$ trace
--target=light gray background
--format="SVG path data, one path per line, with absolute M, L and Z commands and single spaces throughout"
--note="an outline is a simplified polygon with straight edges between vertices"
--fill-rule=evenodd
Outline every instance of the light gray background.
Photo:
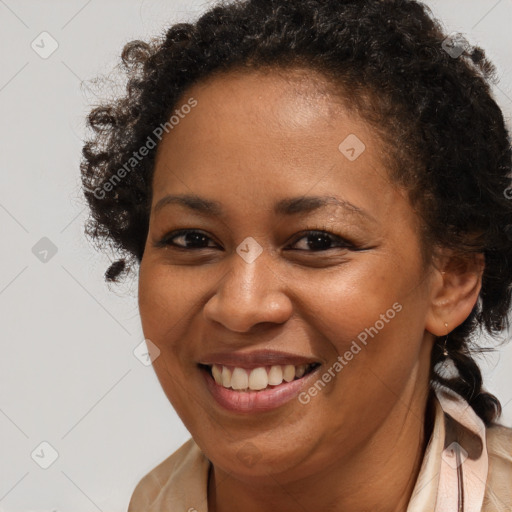
M 132 491 L 140 478 L 190 437 L 162 391 L 151 366 L 144 366 L 132 352 L 143 340 L 136 300 L 136 279 L 110 291 L 102 279 L 110 258 L 95 251 L 82 234 L 86 211 L 79 187 L 79 161 L 85 129 L 84 119 L 100 92 L 86 81 L 110 72 L 118 62 L 123 44 L 132 39 L 144 39 L 157 34 L 168 24 L 192 19 L 210 4 L 204 2 L 168 0 L 76 0 L 70 1 L 0 0 L 0 45 L 2 49 L 0 72 L 0 164 L 0 227 L 1 231 L 0 308 L 2 331 L 2 355 L 0 359 L 0 511 L 125 511 Z M 510 24 L 512 17 L 512 0 L 438 0 L 427 2 L 449 31 L 463 32 L 470 42 L 481 44 L 498 67 L 502 78 L 494 92 L 508 119 L 512 111 L 512 68 Z M 512 427 L 512 346 L 508 345 L 484 361 L 486 387 L 498 396 L 504 406 L 503 423 Z M 49 32 L 60 46 L 48 59 L 41 58 L 30 46 L 43 30 Z M 45 236 L 57 247 L 57 253 L 44 264 L 31 250 Z M 49 469 L 42 469 L 30 456 L 41 462 L 49 461 L 50 450 L 40 443 L 49 442 L 59 454 Z

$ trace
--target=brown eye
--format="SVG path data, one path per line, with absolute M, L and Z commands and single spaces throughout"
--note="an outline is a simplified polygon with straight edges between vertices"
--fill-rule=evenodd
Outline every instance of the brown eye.
M 297 250 L 304 250 L 308 252 L 317 252 L 337 248 L 355 249 L 354 245 L 346 240 L 336 235 L 323 231 L 317 231 L 313 230 L 307 232 L 301 237 L 295 241 L 293 245 L 302 240 L 308 240 L 304 245 L 306 248 Z
M 185 229 L 172 232 L 167 234 L 154 245 L 158 248 L 171 247 L 180 250 L 198 250 L 218 247 L 209 236 L 198 230 Z M 310 230 L 302 233 L 301 237 L 296 239 L 293 245 L 297 245 L 299 241 L 306 240 L 302 248 L 292 249 L 307 252 L 321 252 L 331 249 L 342 248 L 356 250 L 357 248 L 354 244 L 339 236 L 325 231 L 315 230 Z M 209 245 L 210 241 L 214 245 Z
M 170 246 L 185 250 L 194 250 L 208 248 L 213 246 L 208 246 L 208 241 L 212 239 L 202 232 L 197 230 L 181 230 L 165 235 L 161 240 L 156 243 L 156 247 L 166 247 Z M 176 240 L 181 240 L 181 242 L 176 242 Z

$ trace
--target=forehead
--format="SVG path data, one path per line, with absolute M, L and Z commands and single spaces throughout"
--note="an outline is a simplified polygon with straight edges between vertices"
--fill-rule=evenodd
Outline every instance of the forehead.
M 273 123 L 281 121 L 288 128 L 289 123 L 295 121 L 297 128 L 301 124 L 305 125 L 317 118 L 334 118 L 340 114 L 340 110 L 348 112 L 350 107 L 341 93 L 341 86 L 337 86 L 324 75 L 314 70 L 297 67 L 286 68 L 264 67 L 255 69 L 236 69 L 226 72 L 217 73 L 193 85 L 186 94 L 199 96 L 203 98 L 205 110 L 210 108 L 221 114 L 230 110 L 242 111 L 252 115 L 247 121 L 264 118 L 270 131 L 273 127 Z
M 190 87 L 176 105 L 175 111 L 192 100 L 196 103 L 163 138 L 158 148 L 153 181 L 153 206 L 166 194 L 178 193 L 199 195 L 211 199 L 224 200 L 236 211 L 251 211 L 258 205 L 270 212 L 279 200 L 290 196 L 335 194 L 367 210 L 371 207 L 376 218 L 396 200 L 397 188 L 390 180 L 383 156 L 383 144 L 371 126 L 351 108 L 345 107 L 346 99 L 334 92 L 332 83 L 318 74 L 311 75 L 301 69 L 289 71 L 264 69 L 214 75 Z
M 321 167 L 322 160 L 331 160 L 339 158 L 339 145 L 349 136 L 366 150 L 365 160 L 376 160 L 373 164 L 383 165 L 379 157 L 382 153 L 378 136 L 364 119 L 360 117 L 330 81 L 319 73 L 301 68 L 277 69 L 264 68 L 255 70 L 238 70 L 215 74 L 193 85 L 185 91 L 175 108 L 175 112 L 192 99 L 197 105 L 189 113 L 180 116 L 181 120 L 164 137 L 158 148 L 156 166 L 155 179 L 170 177 L 167 173 L 157 172 L 164 167 L 169 170 L 173 163 L 182 166 L 187 162 L 195 161 L 197 165 L 211 167 L 214 162 L 225 166 L 236 161 L 246 174 L 253 166 L 250 162 L 256 160 L 254 164 L 260 171 L 273 161 L 282 165 L 284 161 L 291 166 L 308 162 L 310 167 Z

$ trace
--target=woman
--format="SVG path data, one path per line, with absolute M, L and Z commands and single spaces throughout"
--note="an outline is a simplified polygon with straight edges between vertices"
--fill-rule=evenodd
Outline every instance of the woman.
M 479 351 L 473 337 L 481 327 L 495 336 L 506 328 L 512 278 L 511 205 L 509 198 L 511 155 L 509 134 L 488 86 L 494 70 L 482 50 L 447 38 L 423 4 L 409 0 L 320 1 L 251 0 L 215 6 L 194 23 L 173 25 L 161 40 L 129 42 L 122 55 L 129 77 L 126 97 L 95 109 L 88 117 L 96 136 L 84 146 L 83 183 L 92 214 L 86 233 L 121 250 L 139 270 L 139 306 L 143 330 L 159 381 L 192 438 L 143 478 L 131 497 L 129 511 L 362 511 L 455 512 L 512 510 L 512 429 L 500 425 L 501 402 L 483 389 L 481 373 L 471 354 Z M 107 269 L 107 280 L 115 280 L 129 267 L 122 258 Z

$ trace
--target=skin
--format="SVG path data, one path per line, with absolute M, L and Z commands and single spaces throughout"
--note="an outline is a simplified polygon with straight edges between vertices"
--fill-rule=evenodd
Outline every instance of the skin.
M 382 159 L 383 147 L 374 130 L 329 92 L 323 77 L 298 69 L 279 72 L 244 71 L 222 74 L 192 86 L 182 98 L 195 98 L 198 104 L 162 140 L 158 148 L 153 185 L 152 208 L 165 194 L 194 194 L 223 203 L 224 215 L 208 217 L 173 203 L 151 214 L 148 236 L 139 274 L 139 307 L 144 334 L 162 351 L 153 364 L 163 389 L 188 430 L 213 465 L 208 486 L 208 510 L 219 512 L 242 510 L 248 512 L 314 510 L 337 511 L 406 511 L 430 433 L 425 428 L 430 355 L 434 339 L 455 328 L 469 315 L 481 289 L 482 259 L 459 266 L 447 251 L 440 251 L 434 265 L 425 269 L 420 255 L 419 220 L 404 192 L 390 181 Z M 206 352 L 275 349 L 320 360 L 327 371 L 364 329 L 374 325 L 395 302 L 403 307 L 306 406 L 294 399 L 277 409 L 245 416 L 221 409 L 210 395 L 196 364 Z M 367 218 L 333 205 L 308 213 L 284 216 L 273 213 L 273 205 L 281 199 L 306 195 L 335 196 L 361 208 L 371 217 Z M 193 249 L 184 250 L 156 245 L 170 232 L 186 228 L 200 231 L 209 238 L 198 244 L 179 235 L 173 243 Z M 350 134 L 355 134 L 367 147 L 355 161 L 348 160 L 337 147 Z M 247 236 L 255 239 L 264 251 L 249 265 L 235 250 Z M 317 252 L 309 248 L 307 229 L 325 231 Z M 252 464 L 237 456 L 249 448 L 256 454 Z M 348 240 L 362 251 L 337 245 L 336 235 Z

